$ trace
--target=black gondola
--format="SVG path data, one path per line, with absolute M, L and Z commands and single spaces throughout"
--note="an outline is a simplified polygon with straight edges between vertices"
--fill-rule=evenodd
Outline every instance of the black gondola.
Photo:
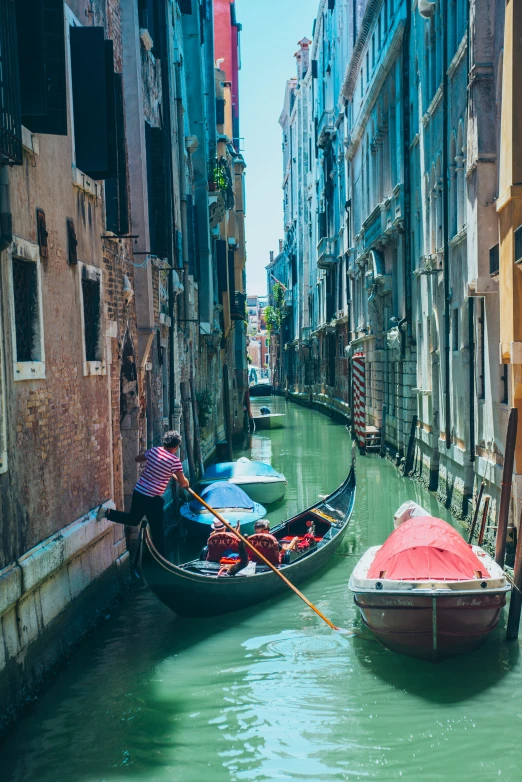
M 273 394 L 273 388 L 271 383 L 265 382 L 260 382 L 258 383 L 254 383 L 249 386 L 249 391 L 250 397 L 260 397 L 269 396 Z
M 218 576 L 219 563 L 197 560 L 176 566 L 161 556 L 152 542 L 147 526 L 140 538 L 138 561 L 138 569 L 149 589 L 168 607 L 181 616 L 194 617 L 214 616 L 242 609 L 273 597 L 287 590 L 283 581 L 265 565 L 257 564 L 255 575 Z M 296 585 L 311 577 L 331 559 L 341 543 L 352 515 L 356 490 L 355 467 L 351 468 L 349 476 L 339 488 L 325 499 L 272 529 L 271 533 L 280 540 L 296 536 L 303 536 L 311 529 L 307 522 L 313 522 L 315 544 L 302 552 L 292 552 L 290 563 L 279 566 L 286 577 Z

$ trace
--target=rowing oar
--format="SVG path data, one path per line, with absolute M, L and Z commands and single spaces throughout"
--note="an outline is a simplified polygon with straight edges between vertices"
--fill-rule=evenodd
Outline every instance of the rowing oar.
M 260 552 L 239 532 L 230 525 L 224 517 L 208 504 L 189 487 L 188 491 L 213 515 L 227 527 L 227 529 L 239 537 L 246 546 L 258 557 L 296 594 L 332 629 L 341 632 L 347 632 L 336 626 L 313 604 Z

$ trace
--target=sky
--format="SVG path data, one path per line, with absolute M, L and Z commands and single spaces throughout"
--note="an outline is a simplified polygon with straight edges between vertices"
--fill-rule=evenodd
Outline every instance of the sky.
M 244 154 L 246 165 L 246 201 L 247 293 L 262 295 L 266 293 L 266 269 L 270 250 L 278 251 L 278 239 L 283 238 L 282 184 L 282 135 L 278 121 L 282 110 L 286 81 L 296 75 L 296 61 L 293 55 L 298 49 L 298 41 L 304 37 L 312 38 L 313 23 L 320 0 L 236 0 L 237 21 L 242 24 L 241 41 L 240 104 L 240 134 L 244 139 Z

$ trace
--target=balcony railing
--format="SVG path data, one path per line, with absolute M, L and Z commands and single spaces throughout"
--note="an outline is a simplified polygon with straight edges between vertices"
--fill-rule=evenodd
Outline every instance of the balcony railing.
M 317 264 L 319 268 L 326 269 L 331 268 L 337 261 L 337 242 L 336 238 L 322 237 L 317 245 L 318 257 Z
M 287 310 L 288 310 L 292 309 L 293 305 L 293 289 L 286 289 L 284 292 L 284 305 Z
M 246 311 L 246 294 L 238 291 L 234 291 L 231 297 L 230 310 L 230 315 L 232 320 L 247 320 Z
M 335 129 L 334 113 L 333 110 L 324 110 L 321 116 L 317 131 L 318 136 L 317 141 L 317 145 L 321 148 L 325 146 L 329 138 Z

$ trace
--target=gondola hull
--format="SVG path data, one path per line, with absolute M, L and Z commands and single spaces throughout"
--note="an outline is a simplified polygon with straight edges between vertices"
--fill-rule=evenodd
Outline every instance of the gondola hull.
M 179 615 L 187 617 L 208 617 L 232 612 L 255 605 L 288 591 L 288 587 L 276 574 L 269 570 L 251 575 L 238 575 L 234 577 L 204 575 L 170 563 L 157 552 L 152 543 L 147 528 L 142 538 L 139 566 L 142 577 L 151 591 L 167 606 Z M 282 572 L 296 586 L 319 572 L 331 559 L 341 544 L 351 516 L 355 499 L 355 473 L 353 469 L 344 485 L 325 501 L 302 513 L 280 526 L 290 525 L 315 509 L 325 507 L 335 509 L 335 498 L 342 495 L 343 518 L 336 525 L 332 525 L 331 537 L 323 542 L 308 554 L 283 567 Z

